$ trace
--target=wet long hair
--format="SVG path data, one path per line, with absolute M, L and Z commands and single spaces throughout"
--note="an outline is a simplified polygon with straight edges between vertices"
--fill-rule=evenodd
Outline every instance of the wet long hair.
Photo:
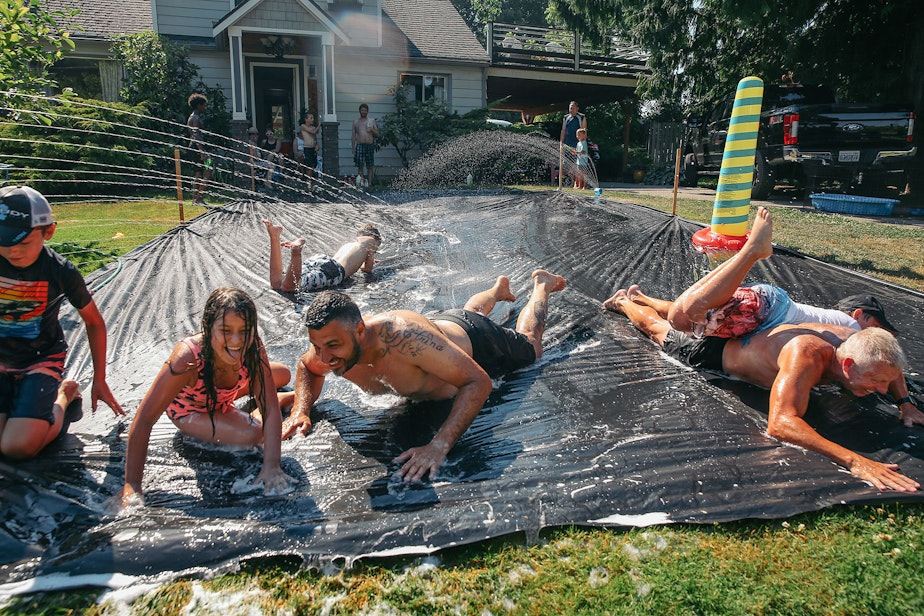
M 258 407 L 265 413 L 265 383 L 260 351 L 262 345 L 258 332 L 258 319 L 255 304 L 248 294 L 239 289 L 228 287 L 221 287 L 212 292 L 206 302 L 201 319 L 201 333 L 202 337 L 201 354 L 203 364 L 202 375 L 206 397 L 206 408 L 212 424 L 213 438 L 215 433 L 214 415 L 217 405 L 217 393 L 214 376 L 214 353 L 212 345 L 212 329 L 215 323 L 224 317 L 225 313 L 232 312 L 240 316 L 244 321 L 249 339 L 243 354 L 243 362 L 248 374 L 251 396 L 259 390 L 263 399 L 256 402 Z

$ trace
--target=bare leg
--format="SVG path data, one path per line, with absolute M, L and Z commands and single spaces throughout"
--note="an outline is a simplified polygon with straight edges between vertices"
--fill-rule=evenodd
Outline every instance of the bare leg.
M 639 286 L 634 284 L 627 289 L 627 296 L 629 300 L 635 303 L 652 308 L 663 318 L 667 319 L 669 311 L 673 304 L 672 301 L 653 297 L 647 295 L 642 292 Z
M 280 409 L 285 409 L 290 407 L 294 404 L 295 396 L 295 392 L 293 391 L 291 392 L 279 392 L 278 397 Z
M 611 299 L 612 303 L 612 310 L 624 314 L 637 329 L 662 346 L 667 335 L 671 331 L 671 327 L 667 320 L 659 315 L 654 309 L 648 306 L 633 302 L 629 298 L 626 290 L 619 289 Z
M 283 227 L 275 224 L 268 220 L 262 220 L 270 237 L 270 270 L 269 279 L 272 290 L 281 290 L 282 286 L 282 263 L 280 238 Z
M 293 242 L 281 242 L 281 246 L 290 247 L 290 259 L 288 268 L 283 278 L 281 290 L 287 292 L 294 292 L 298 290 L 301 281 L 302 267 L 302 254 L 303 248 L 306 242 L 306 238 L 300 238 Z
M 188 435 L 200 440 L 207 442 L 238 446 L 253 446 L 261 444 L 263 440 L 262 426 L 258 414 L 254 416 L 237 409 L 225 413 L 215 413 L 214 418 L 210 418 L 207 413 L 194 412 L 173 421 L 179 430 Z
M 203 181 L 201 172 L 196 172 L 194 176 L 193 185 L 194 199 L 194 203 L 197 204 L 201 201 L 202 197 L 202 187 Z
M 757 212 L 750 235 L 742 249 L 727 261 L 688 288 L 674 302 L 668 313 L 668 320 L 675 329 L 686 332 L 692 332 L 694 323 L 705 323 L 707 311 L 720 306 L 731 298 L 755 263 L 772 255 L 772 224 L 770 213 L 761 206 Z
M 287 366 L 279 362 L 271 361 L 270 365 L 273 381 L 273 389 L 278 389 L 287 385 L 291 379 L 291 372 Z M 238 399 L 250 394 L 250 387 L 248 381 L 238 392 Z
M 57 396 L 52 410 L 55 421 L 51 424 L 41 419 L 19 418 L 8 418 L 3 427 L 2 439 L 0 439 L 0 451 L 5 457 L 16 460 L 25 460 L 33 458 L 53 440 L 59 435 L 63 426 L 65 411 L 72 401 L 80 396 L 78 383 L 73 380 L 63 380 L 59 387 Z
M 509 279 L 505 276 L 499 276 L 496 280 L 495 284 L 489 289 L 475 294 L 464 305 L 463 309 L 481 314 L 487 316 L 493 309 L 497 301 L 508 301 L 512 302 L 516 299 L 510 290 Z
M 542 354 L 542 337 L 545 329 L 548 312 L 548 300 L 551 293 L 561 291 L 566 287 L 567 281 L 561 276 L 540 269 L 533 272 L 534 287 L 530 298 L 527 304 L 521 312 L 517 320 L 516 331 L 522 333 L 530 340 L 536 352 L 537 360 Z
M 621 299 L 627 299 L 632 302 L 652 308 L 663 318 L 667 318 L 667 313 L 674 302 L 648 296 L 641 292 L 639 285 L 634 284 L 626 289 L 620 289 L 610 298 L 603 302 L 603 308 L 619 312 L 616 306 L 617 301 Z

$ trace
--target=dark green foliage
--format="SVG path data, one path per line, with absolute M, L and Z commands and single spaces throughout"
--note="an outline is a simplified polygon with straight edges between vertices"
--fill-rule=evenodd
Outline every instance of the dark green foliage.
M 450 0 L 453 5 L 479 39 L 484 43 L 485 37 L 485 27 L 487 23 L 492 21 L 522 25 L 544 27 L 548 25 L 545 15 L 548 0 Z
M 16 109 L 29 109 L 31 105 L 28 99 L 6 95 L 2 91 L 13 91 L 30 94 L 41 94 L 45 88 L 53 86 L 54 82 L 48 75 L 48 68 L 75 47 L 65 27 L 59 26 L 59 20 L 65 20 L 78 12 L 74 10 L 47 12 L 38 1 L 10 0 L 0 3 L 0 117 L 16 116 Z
M 144 107 L 98 101 L 90 101 L 65 94 L 54 102 L 30 100 L 33 116 L 41 116 L 44 122 L 32 122 L 22 119 L 0 122 L 0 139 L 4 144 L 4 162 L 26 170 L 11 172 L 10 179 L 17 183 L 29 183 L 47 195 L 84 194 L 138 194 L 142 189 L 138 185 L 150 182 L 150 170 L 167 166 L 165 162 L 157 163 L 157 156 L 172 157 L 172 142 L 151 130 L 153 123 L 141 116 L 145 111 Z
M 120 37 L 113 46 L 116 58 L 123 63 L 125 75 L 120 95 L 121 100 L 131 105 L 146 103 L 150 115 L 179 124 L 175 129 L 178 135 L 185 131 L 185 122 L 190 111 L 187 104 L 187 98 L 192 91 L 191 86 L 193 80 L 197 75 L 198 67 L 190 62 L 187 48 L 173 43 L 168 39 L 153 32 L 149 31 Z
M 412 99 L 413 89 L 408 86 L 398 86 L 394 94 L 396 112 L 384 115 L 379 122 L 380 133 L 375 142 L 377 149 L 389 146 L 395 147 L 404 167 L 408 167 L 411 158 L 418 153 L 424 153 L 436 144 L 451 138 L 479 130 L 490 130 L 494 128 L 485 121 L 489 111 L 488 107 L 470 111 L 461 117 L 457 112 L 449 113 L 446 103 L 432 99 L 422 102 Z
M 618 32 L 650 51 L 652 75 L 641 83 L 642 96 L 660 101 L 667 110 L 702 105 L 717 99 L 746 75 L 755 75 L 767 82 L 777 82 L 785 71 L 792 70 L 798 82 L 828 84 L 846 100 L 870 100 L 913 101 L 920 110 L 924 104 L 924 16 L 919 0 L 889 0 L 875 4 L 856 0 L 790 2 L 783 0 L 550 0 L 550 14 L 556 22 L 581 31 L 585 37 L 600 45 L 608 43 L 611 32 Z

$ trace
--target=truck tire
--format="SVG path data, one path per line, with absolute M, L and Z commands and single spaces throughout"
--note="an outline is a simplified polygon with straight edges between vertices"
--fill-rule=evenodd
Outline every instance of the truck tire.
M 752 199 L 764 199 L 768 196 L 774 185 L 770 172 L 769 165 L 762 153 L 758 150 L 755 154 L 754 174 L 752 186 Z
M 680 185 L 687 187 L 696 187 L 698 183 L 698 169 L 696 163 L 695 154 L 691 153 L 685 156 L 682 167 L 681 168 L 679 181 Z

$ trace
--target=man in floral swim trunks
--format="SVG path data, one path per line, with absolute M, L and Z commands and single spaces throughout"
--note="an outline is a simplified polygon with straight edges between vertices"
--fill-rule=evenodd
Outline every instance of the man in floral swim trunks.
M 880 327 L 894 333 L 898 330 L 887 320 L 883 307 L 874 296 L 854 295 L 840 301 L 837 310 L 820 308 L 792 301 L 787 292 L 779 287 L 762 283 L 739 286 L 755 263 L 772 255 L 772 221 L 768 211 L 761 206 L 757 213 L 751 234 L 741 250 L 686 290 L 673 302 L 652 297 L 642 293 L 637 284 L 630 286 L 625 292 L 631 301 L 650 307 L 670 322 L 672 329 L 699 337 L 737 338 L 755 334 L 782 324 L 817 323 L 838 325 L 858 330 L 868 327 Z M 603 303 L 605 308 L 617 311 L 615 295 Z

